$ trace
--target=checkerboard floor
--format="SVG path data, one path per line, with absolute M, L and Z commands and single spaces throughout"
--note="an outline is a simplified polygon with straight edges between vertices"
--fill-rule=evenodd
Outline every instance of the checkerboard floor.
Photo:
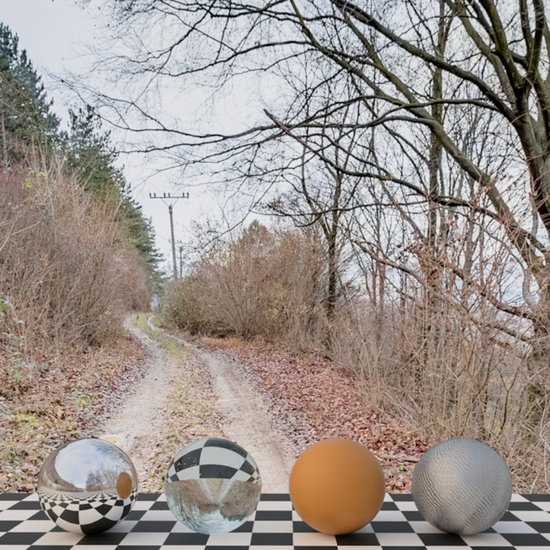
M 126 519 L 107 532 L 91 536 L 65 532 L 58 527 L 41 511 L 37 495 L 15 494 L 0 494 L 0 550 L 79 550 L 152 550 L 184 548 L 191 550 L 309 550 L 358 550 L 361 545 L 373 550 L 444 550 L 454 546 L 479 550 L 550 549 L 550 495 L 514 495 L 508 511 L 491 529 L 477 535 L 463 537 L 442 533 L 423 520 L 418 512 L 410 495 L 386 495 L 382 509 L 372 522 L 360 531 L 345 536 L 329 536 L 314 531 L 303 522 L 293 509 L 288 494 L 263 494 L 256 511 L 246 523 L 234 532 L 211 536 L 195 533 L 176 521 L 167 506 L 165 495 L 153 494 L 139 494 L 133 509 Z

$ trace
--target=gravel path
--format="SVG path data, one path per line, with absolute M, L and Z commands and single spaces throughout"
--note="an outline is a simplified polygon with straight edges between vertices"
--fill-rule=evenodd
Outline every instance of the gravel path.
M 156 338 L 152 338 L 128 321 L 127 328 L 144 346 L 149 357 L 143 377 L 103 425 L 102 437 L 115 443 L 130 455 L 137 469 L 141 487 L 146 490 L 159 485 L 151 485 L 151 457 L 164 453 L 164 464 L 168 464 L 174 454 L 167 444 L 168 423 L 174 420 L 173 410 L 180 406 L 177 401 L 183 397 L 193 403 L 195 397 L 204 409 L 205 424 L 246 449 L 254 458 L 258 465 L 262 478 L 262 492 L 287 492 L 289 476 L 297 451 L 275 424 L 275 420 L 270 417 L 266 400 L 250 380 L 250 374 L 243 365 L 216 351 L 211 351 L 180 338 L 161 331 L 162 336 L 172 339 L 183 352 L 181 360 L 175 359 Z M 185 430 L 179 429 L 178 437 L 186 444 L 199 438 L 196 434 L 201 432 L 202 422 L 195 420 L 195 425 L 184 426 Z M 182 368 L 187 376 L 193 376 L 201 387 L 200 396 L 188 395 L 193 389 L 193 384 L 187 384 L 185 388 L 178 387 L 181 379 L 179 372 Z M 152 332 L 159 331 L 149 320 L 149 326 Z
M 149 475 L 146 469 L 146 460 L 161 443 L 166 421 L 166 412 L 170 405 L 170 389 L 176 374 L 175 362 L 161 345 L 142 331 L 133 325 L 132 321 L 126 321 L 126 328 L 137 338 L 147 351 L 148 361 L 144 371 L 144 375 L 123 402 L 117 407 L 112 415 L 102 427 L 103 434 L 102 438 L 116 444 L 130 456 L 138 473 L 140 485 L 144 484 Z

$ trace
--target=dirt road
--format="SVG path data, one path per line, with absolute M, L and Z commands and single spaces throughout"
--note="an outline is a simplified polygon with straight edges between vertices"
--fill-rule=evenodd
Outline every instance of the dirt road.
M 133 325 L 130 319 L 126 321 L 126 327 L 134 337 L 138 339 L 145 348 L 148 357 L 147 364 L 143 370 L 144 374 L 140 381 L 113 412 L 111 416 L 102 427 L 102 438 L 114 443 L 124 450 L 131 458 L 137 470 L 141 486 L 145 483 L 150 474 L 146 471 L 146 460 L 161 443 L 167 420 L 167 412 L 170 406 L 170 390 L 176 374 L 176 366 L 174 361 L 166 351 L 161 344 Z
M 229 361 L 226 357 L 165 333 L 149 322 L 147 333 L 129 322 L 126 327 L 144 346 L 149 357 L 142 379 L 114 411 L 102 427 L 103 437 L 119 445 L 132 459 L 138 471 L 142 490 L 158 490 L 163 472 L 151 472 L 151 457 L 162 456 L 161 463 L 168 465 L 174 453 L 173 438 L 170 434 L 177 434 L 180 447 L 200 438 L 202 420 L 195 420 L 186 426 L 170 426 L 177 418 L 173 411 L 187 408 L 200 409 L 199 417 L 209 426 L 206 434 L 214 431 L 244 447 L 256 460 L 262 476 L 262 492 L 287 492 L 289 476 L 297 451 L 275 424 L 268 411 L 265 399 L 256 388 L 243 365 Z

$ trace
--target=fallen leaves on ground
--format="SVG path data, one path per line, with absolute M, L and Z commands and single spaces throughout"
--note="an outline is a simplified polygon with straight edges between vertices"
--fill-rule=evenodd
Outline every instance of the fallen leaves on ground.
M 379 458 L 386 477 L 387 490 L 393 493 L 410 492 L 412 472 L 417 461 L 430 445 L 405 427 L 400 426 L 366 404 L 354 377 L 322 353 L 314 352 L 291 353 L 273 346 L 261 345 L 231 338 L 222 339 L 202 338 L 198 342 L 209 348 L 221 350 L 245 364 L 254 376 L 256 386 L 271 400 L 270 412 L 302 451 L 311 444 L 330 437 L 341 437 L 355 440 L 366 446 Z
M 35 490 L 39 470 L 49 454 L 63 444 L 76 439 L 95 436 L 99 418 L 108 412 L 122 400 L 140 374 L 140 366 L 143 362 L 142 350 L 136 342 L 128 337 L 122 338 L 113 345 L 100 348 L 88 348 L 85 352 L 44 350 L 40 363 L 48 367 L 21 372 L 21 380 L 17 383 L 9 379 L 8 369 L 0 369 L 0 434 L 0 492 L 29 492 Z

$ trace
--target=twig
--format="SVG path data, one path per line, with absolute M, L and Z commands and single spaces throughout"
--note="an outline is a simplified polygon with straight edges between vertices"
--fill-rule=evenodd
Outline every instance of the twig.
M 411 457 L 402 457 L 394 455 L 382 454 L 377 453 L 379 454 L 376 455 L 380 458 L 388 460 L 395 460 L 409 462 L 415 463 L 419 461 L 420 460 L 419 458 Z

